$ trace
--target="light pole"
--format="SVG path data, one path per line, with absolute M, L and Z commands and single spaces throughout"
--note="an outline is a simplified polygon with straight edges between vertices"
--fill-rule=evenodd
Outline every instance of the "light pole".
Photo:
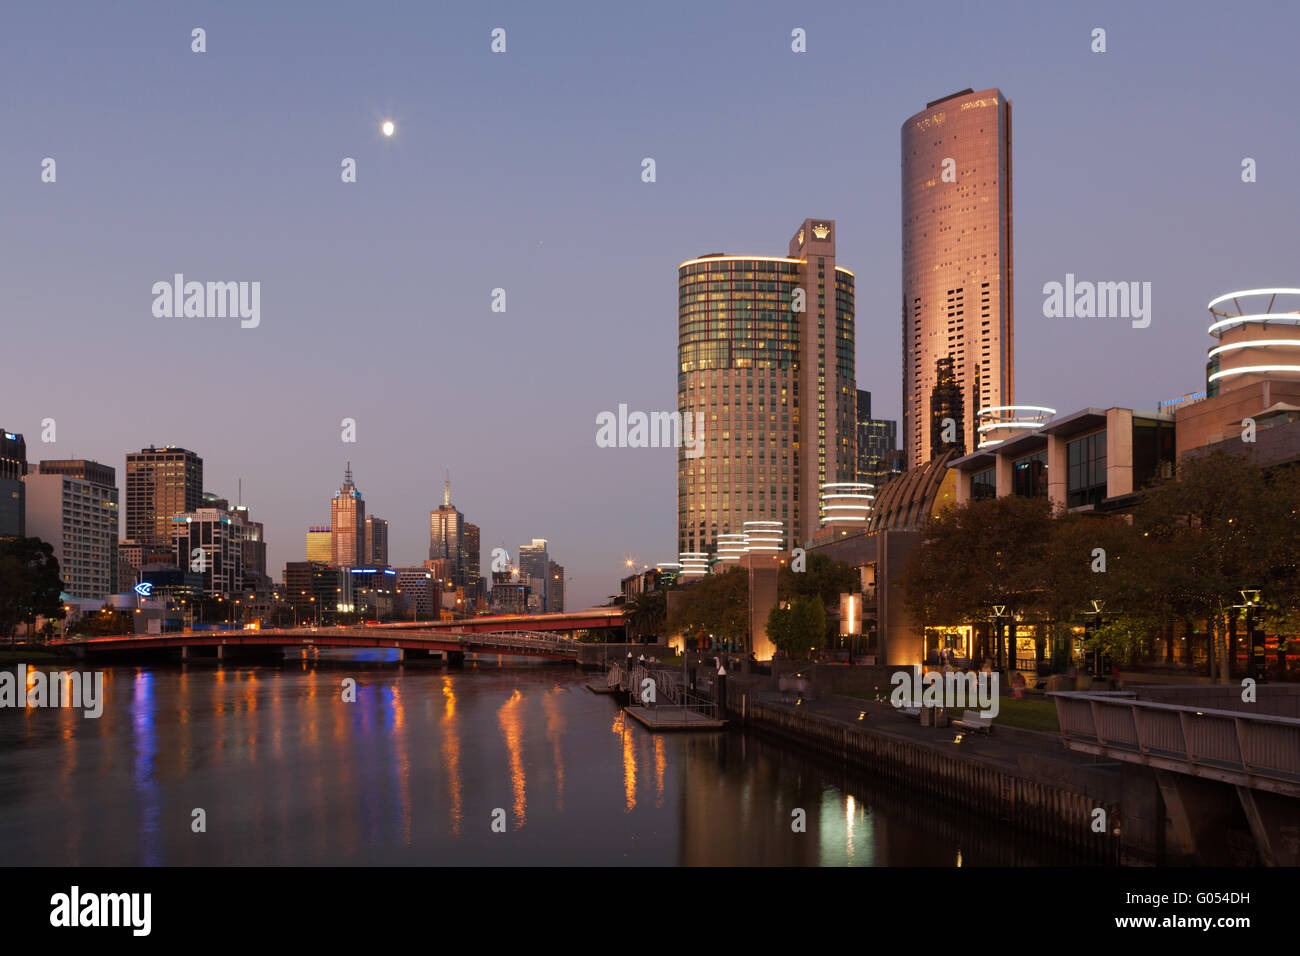
M 1103 664 L 1104 658 L 1101 639 L 1099 632 L 1102 625 L 1102 616 L 1105 600 L 1092 599 L 1093 610 L 1083 613 L 1095 616 L 1094 621 L 1094 637 L 1095 645 L 1091 653 L 1092 657 L 1092 678 L 1102 680 L 1105 676 L 1103 672 Z
M 1265 682 L 1266 676 L 1265 648 L 1262 632 L 1256 640 L 1253 616 L 1253 612 L 1260 600 L 1260 589 L 1244 589 L 1239 592 L 1242 596 L 1245 613 L 1245 623 L 1247 643 L 1247 676 L 1260 682 Z
M 1006 610 L 1006 605 L 992 605 L 995 633 L 995 666 L 997 670 L 1003 670 L 1003 645 L 1002 624 L 1001 620 Z M 1007 670 L 1011 670 L 1009 660 Z

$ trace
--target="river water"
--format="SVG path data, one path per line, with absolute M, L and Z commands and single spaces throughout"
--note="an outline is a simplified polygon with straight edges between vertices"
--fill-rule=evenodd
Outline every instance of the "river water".
M 905 865 L 948 866 L 1068 864 L 1076 862 L 1067 851 L 1016 836 L 1010 828 L 800 753 L 798 749 L 735 732 L 652 734 L 624 717 L 611 698 L 588 691 L 583 673 L 554 664 L 514 665 L 488 659 L 452 671 L 435 666 L 293 663 L 276 666 L 108 667 L 102 717 L 87 720 L 80 710 L 0 709 L 0 861 L 7 865 Z M 343 701 L 346 678 L 356 680 L 355 702 Z

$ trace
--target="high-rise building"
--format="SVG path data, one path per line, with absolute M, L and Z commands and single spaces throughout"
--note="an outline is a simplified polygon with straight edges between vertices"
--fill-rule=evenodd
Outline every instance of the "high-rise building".
M 331 563 L 341 568 L 361 567 L 365 560 L 365 504 L 361 493 L 354 483 L 349 460 L 345 472 L 345 481 L 339 491 L 334 494 L 331 504 L 332 550 Z
M 530 545 L 520 545 L 518 555 L 518 564 L 521 580 L 530 586 L 531 595 L 529 603 L 530 609 L 539 612 L 548 611 L 547 589 L 549 558 L 547 540 L 534 538 Z
M 929 402 L 936 384 L 936 362 L 950 357 L 960 395 L 969 403 L 961 431 L 963 447 L 973 449 L 978 445 L 976 417 L 980 409 L 1013 404 L 1013 331 L 1011 105 L 997 88 L 976 92 L 968 89 L 932 102 L 904 123 L 901 132 L 902 186 L 902 220 L 903 444 L 908 469 L 919 466 L 947 449 L 935 446 L 929 420 Z
M 26 476 L 27 534 L 50 543 L 58 563 L 64 592 L 79 598 L 103 598 L 117 591 L 118 567 L 117 545 L 118 537 L 119 500 L 113 467 L 87 460 L 40 461 L 35 472 Z
M 430 514 L 430 560 L 446 560 L 446 573 L 455 587 L 465 587 L 465 516 L 450 503 L 450 481 L 448 477 L 444 487 L 444 503 Z
M 551 560 L 548 565 L 547 592 L 547 609 L 549 613 L 562 613 L 565 608 L 565 568 Z
M 193 452 L 175 446 L 151 447 L 126 456 L 125 537 L 143 544 L 170 547 L 172 543 L 172 519 L 175 515 L 195 511 L 202 506 L 203 460 Z
M 864 484 L 871 484 L 877 493 L 886 482 L 901 472 L 902 458 L 897 447 L 897 423 L 892 420 L 874 419 L 871 414 L 871 395 L 869 391 L 858 389 L 857 394 L 857 448 L 858 460 L 856 482 Z
M 386 566 L 388 562 L 388 522 L 384 519 L 368 515 L 365 519 L 365 556 L 364 561 L 367 566 Z
M 215 508 L 202 508 L 193 512 L 178 514 L 171 519 L 176 564 L 180 567 L 201 574 L 203 578 L 203 590 L 209 594 L 225 596 L 242 592 L 244 585 L 244 543 L 247 533 L 243 517 L 239 513 Z
M 441 594 L 431 569 L 424 567 L 396 567 L 397 587 L 400 591 L 407 612 L 415 620 L 425 621 L 438 620 Z
M 25 486 L 23 480 L 27 472 L 26 449 L 23 435 L 0 430 L 0 537 L 22 537 L 26 535 L 25 514 Z
M 243 589 L 253 593 L 266 593 L 270 591 L 272 583 L 267 570 L 267 548 L 264 523 L 251 520 L 248 506 L 237 505 L 230 511 L 243 519 L 245 531 L 243 545 Z
M 326 562 L 306 561 L 286 563 L 283 577 L 285 601 L 294 608 L 297 622 L 302 623 L 313 620 L 321 621 L 334 620 L 337 616 L 337 604 L 343 581 L 339 568 Z
M 329 527 L 310 527 L 306 534 L 306 560 L 310 562 L 331 563 L 333 556 L 333 529 Z
M 787 258 L 708 254 L 679 265 L 678 409 L 685 433 L 688 413 L 703 418 L 702 448 L 681 446 L 678 461 L 678 507 L 679 553 L 714 552 L 719 534 L 740 532 L 746 520 L 780 520 L 796 543 L 809 539 L 820 525 L 819 490 L 823 483 L 854 480 L 856 473 L 854 275 L 836 263 L 835 221 L 807 218 L 790 241 Z
M 481 532 L 478 525 L 466 522 L 464 526 L 463 541 L 466 601 L 471 608 L 476 606 L 482 593 L 480 588 L 481 546 Z

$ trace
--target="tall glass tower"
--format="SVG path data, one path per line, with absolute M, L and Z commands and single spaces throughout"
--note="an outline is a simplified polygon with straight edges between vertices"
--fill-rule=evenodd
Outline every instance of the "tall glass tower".
M 960 429 L 965 449 L 978 446 L 976 418 L 980 409 L 1013 404 L 1011 105 L 997 88 L 976 92 L 969 89 L 932 102 L 902 124 L 902 221 L 903 445 L 908 468 L 920 466 L 947 449 L 935 446 L 928 419 L 928 405 L 937 383 L 938 360 L 951 359 L 957 390 L 972 401 Z

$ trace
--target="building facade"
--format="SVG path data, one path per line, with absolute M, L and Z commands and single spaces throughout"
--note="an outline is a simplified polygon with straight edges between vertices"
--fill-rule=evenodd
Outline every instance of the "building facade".
M 529 585 L 530 591 L 529 609 L 540 613 L 548 611 L 547 590 L 549 558 L 547 540 L 534 538 L 530 545 L 520 545 L 518 553 L 519 578 Z
M 901 130 L 902 218 L 903 445 L 908 468 L 916 467 L 938 454 L 929 425 L 929 402 L 936 384 L 938 360 L 949 358 L 965 412 L 960 431 L 965 450 L 977 448 L 975 416 L 981 408 L 1011 404 L 1014 400 L 1013 365 L 1011 104 L 997 88 L 977 92 L 968 89 L 931 103 L 904 123 Z
M 26 447 L 23 435 L 0 430 L 0 537 L 26 537 L 25 478 L 27 472 Z
M 64 592 L 76 598 L 101 599 L 117 592 L 118 580 L 118 557 L 119 499 L 113 467 L 87 460 L 41 461 L 26 477 L 27 535 L 49 542 L 58 561 Z
M 547 588 L 548 592 L 547 601 L 547 608 L 549 613 L 562 613 L 565 609 L 565 568 L 554 561 L 549 561 L 548 565 Z
M 444 502 L 440 507 L 430 512 L 430 543 L 429 560 L 445 562 L 444 576 L 456 587 L 462 587 L 466 584 L 465 555 L 465 516 L 452 505 L 450 495 L 450 481 L 448 477 L 444 487 Z
M 853 273 L 836 264 L 834 220 L 806 219 L 791 240 L 786 258 L 709 254 L 679 265 L 678 411 L 684 434 L 689 421 L 704 421 L 695 448 L 678 448 L 678 553 L 715 553 L 719 534 L 740 533 L 746 520 L 778 520 L 792 541 L 808 540 L 819 526 L 819 488 L 826 482 L 855 480 L 857 465 Z
M 466 522 L 464 526 L 463 542 L 465 577 L 465 588 L 466 600 L 471 608 L 476 608 L 480 598 L 484 596 L 480 580 L 481 562 L 481 531 L 478 525 Z
M 382 566 L 388 564 L 388 522 L 384 519 L 368 515 L 365 519 L 365 536 L 364 561 L 369 566 Z
M 244 586 L 244 543 L 247 529 L 239 513 L 217 508 L 204 508 L 193 512 L 176 515 L 171 519 L 176 566 L 202 575 L 204 592 L 211 595 L 226 596 L 242 593 Z
M 329 527 L 311 527 L 306 534 L 306 548 L 305 552 L 307 561 L 331 563 L 333 555 L 333 529 Z
M 195 452 L 173 446 L 151 447 L 126 456 L 125 538 L 147 544 L 168 547 L 172 544 L 172 519 L 175 515 L 194 511 L 202 507 L 203 461 Z
M 877 493 L 884 484 L 903 470 L 903 459 L 897 444 L 897 422 L 892 420 L 874 419 L 871 413 L 871 392 L 859 389 L 857 393 L 857 469 L 856 482 L 863 484 L 871 484 Z
M 342 568 L 360 567 L 365 561 L 365 504 L 361 493 L 354 483 L 349 460 L 345 472 L 345 480 L 339 491 L 335 493 L 331 502 L 331 518 L 332 540 L 331 563 Z

